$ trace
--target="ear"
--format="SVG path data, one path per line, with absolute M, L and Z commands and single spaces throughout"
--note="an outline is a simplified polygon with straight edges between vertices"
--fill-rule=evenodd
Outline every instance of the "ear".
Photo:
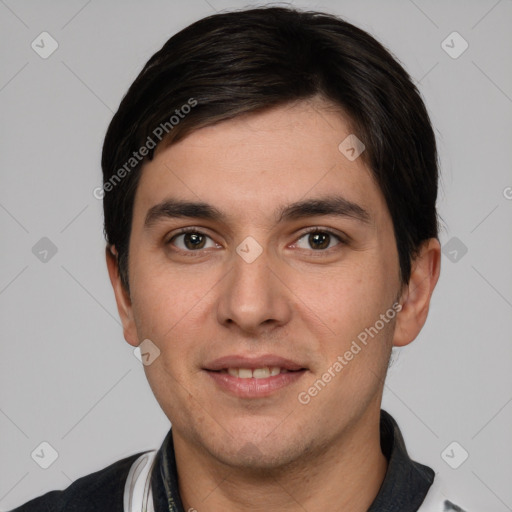
M 407 345 L 415 339 L 423 327 L 427 318 L 431 297 L 438 280 L 440 273 L 441 251 L 439 240 L 432 238 L 424 242 L 418 255 L 412 263 L 410 282 L 404 285 L 400 299 L 402 308 L 397 316 L 393 341 L 393 345 L 398 347 Z
M 137 347 L 139 344 L 135 322 L 134 320 L 131 299 L 128 292 L 123 285 L 119 274 L 118 255 L 115 246 L 110 246 L 106 245 L 106 261 L 110 279 L 114 292 L 120 318 L 122 322 L 124 338 L 132 346 Z

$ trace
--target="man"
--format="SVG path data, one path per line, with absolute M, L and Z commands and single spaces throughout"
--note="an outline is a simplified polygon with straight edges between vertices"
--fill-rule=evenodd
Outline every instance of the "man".
M 436 207 L 438 171 L 435 137 L 424 104 L 406 72 L 387 50 L 367 33 L 331 15 L 280 8 L 261 8 L 214 15 L 199 21 L 176 34 L 148 62 L 123 99 L 105 137 L 102 160 L 104 186 L 98 191 L 104 202 L 107 265 L 127 343 L 141 348 L 147 380 L 172 426 L 160 449 L 129 457 L 76 481 L 64 491 L 53 491 L 16 509 L 20 512 L 40 510 L 67 511 L 305 511 L 397 512 L 463 510 L 445 497 L 432 469 L 409 459 L 398 425 L 380 406 L 392 346 L 403 347 L 415 339 L 426 321 L 430 300 L 441 270 Z

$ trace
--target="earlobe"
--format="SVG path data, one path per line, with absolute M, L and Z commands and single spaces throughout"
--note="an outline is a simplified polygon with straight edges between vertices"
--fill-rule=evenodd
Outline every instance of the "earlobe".
M 426 322 L 432 293 L 437 283 L 440 273 L 441 251 L 439 241 L 434 237 L 424 242 L 418 255 L 412 263 L 411 276 L 408 284 L 404 286 L 400 301 L 402 308 L 397 317 L 393 342 L 393 346 L 404 346 L 410 343 L 416 338 Z
M 105 250 L 107 267 L 114 293 L 118 311 L 123 327 L 124 338 L 129 344 L 135 347 L 139 345 L 133 314 L 131 299 L 129 294 L 123 285 L 119 274 L 118 257 L 115 247 L 107 245 Z

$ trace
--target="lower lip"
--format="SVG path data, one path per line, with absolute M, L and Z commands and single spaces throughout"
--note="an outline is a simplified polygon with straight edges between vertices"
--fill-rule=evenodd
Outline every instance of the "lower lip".
M 298 371 L 281 373 L 278 375 L 260 379 L 252 378 L 246 378 L 246 379 L 235 377 L 230 374 L 206 370 L 207 374 L 213 379 L 220 388 L 238 397 L 245 398 L 259 398 L 269 396 L 276 391 L 292 384 L 299 380 L 307 370 L 302 370 Z

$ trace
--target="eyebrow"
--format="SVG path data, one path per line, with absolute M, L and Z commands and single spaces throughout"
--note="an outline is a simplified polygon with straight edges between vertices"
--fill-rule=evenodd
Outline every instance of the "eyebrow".
M 341 196 L 330 196 L 299 201 L 276 209 L 276 223 L 317 216 L 328 216 L 349 217 L 366 224 L 372 224 L 372 217 L 363 207 Z M 226 223 L 228 219 L 227 215 L 212 205 L 202 202 L 193 202 L 171 198 L 167 198 L 148 210 L 144 224 L 144 229 L 149 229 L 161 220 L 171 218 L 190 218 L 217 221 Z

